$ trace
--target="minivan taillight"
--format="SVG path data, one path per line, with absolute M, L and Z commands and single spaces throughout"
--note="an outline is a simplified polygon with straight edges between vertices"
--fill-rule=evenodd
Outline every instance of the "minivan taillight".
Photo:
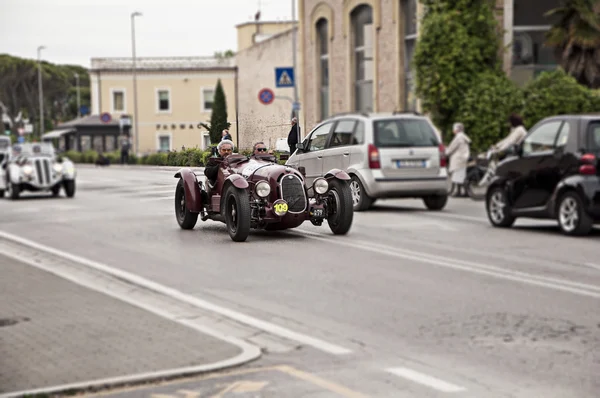
M 381 168 L 380 161 L 380 157 L 378 149 L 373 144 L 369 144 L 368 148 L 369 166 L 370 169 L 379 169 Z
M 445 146 L 442 144 L 440 144 L 438 148 L 439 149 L 440 163 L 440 167 L 447 167 L 447 158 L 445 152 Z
M 581 165 L 579 169 L 579 173 L 583 175 L 595 175 L 597 172 L 596 164 L 597 160 L 595 155 L 593 154 L 583 154 L 580 160 L 581 164 Z

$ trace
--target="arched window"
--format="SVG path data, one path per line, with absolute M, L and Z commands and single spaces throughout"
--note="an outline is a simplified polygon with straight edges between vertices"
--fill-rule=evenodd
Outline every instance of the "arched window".
M 416 110 L 416 98 L 414 86 L 414 77 L 411 69 L 411 65 L 416 45 L 417 35 L 417 0 L 401 0 L 404 31 L 404 58 L 405 86 L 404 105 L 406 110 Z
M 329 39 L 328 30 L 328 21 L 324 18 L 320 18 L 316 24 L 316 30 L 318 39 L 317 42 L 318 66 L 320 101 L 320 109 L 321 121 L 329 116 L 329 68 L 328 37 Z
M 355 110 L 363 112 L 373 112 L 373 26 L 372 7 L 368 5 L 361 5 L 353 10 L 351 14 L 352 28 L 352 38 L 354 69 Z

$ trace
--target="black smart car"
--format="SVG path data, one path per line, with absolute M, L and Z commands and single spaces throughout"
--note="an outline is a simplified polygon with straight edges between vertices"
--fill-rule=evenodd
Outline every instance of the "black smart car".
M 518 217 L 544 219 L 557 219 L 561 229 L 566 235 L 587 235 L 595 224 L 600 223 L 600 114 L 595 115 L 562 115 L 543 119 L 531 128 L 525 140 L 505 159 L 498 165 L 495 176 L 488 186 L 486 194 L 486 208 L 489 220 L 496 227 L 510 227 Z

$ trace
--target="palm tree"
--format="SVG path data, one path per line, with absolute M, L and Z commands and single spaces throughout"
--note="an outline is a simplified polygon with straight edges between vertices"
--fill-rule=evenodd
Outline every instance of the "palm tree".
M 576 78 L 578 82 L 591 88 L 600 88 L 600 0 L 563 0 L 563 6 L 549 11 L 544 16 L 556 16 L 558 20 L 546 35 L 546 45 L 554 47 L 556 56 L 564 70 Z

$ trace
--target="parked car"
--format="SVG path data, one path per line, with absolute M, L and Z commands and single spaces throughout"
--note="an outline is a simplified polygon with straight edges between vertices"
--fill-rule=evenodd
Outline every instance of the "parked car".
M 350 113 L 333 116 L 318 124 L 297 147 L 286 163 L 291 166 L 305 168 L 308 184 L 334 167 L 347 172 L 351 178 L 351 187 L 354 211 L 367 210 L 378 198 L 422 198 L 427 208 L 431 210 L 441 210 L 446 206 L 448 196 L 447 185 L 448 176 L 445 149 L 440 135 L 429 118 L 415 113 L 371 114 Z
M 511 227 L 518 217 L 545 219 L 556 219 L 563 233 L 569 235 L 587 235 L 596 223 L 600 223 L 600 114 L 597 115 L 564 115 L 545 118 L 532 127 L 523 142 L 514 148 L 513 153 L 498 164 L 495 175 L 486 192 L 486 206 L 488 217 L 494 227 Z
M 56 155 L 53 145 L 49 143 L 26 143 L 12 145 L 7 162 L 4 163 L 0 169 L 0 196 L 3 196 L 5 192 L 10 199 L 18 199 L 21 193 L 25 191 L 38 192 L 50 192 L 55 196 L 59 195 L 61 188 L 64 188 L 66 195 L 72 198 L 75 194 L 75 183 L 76 173 L 74 165 L 68 158 Z
M 251 157 L 238 154 L 232 154 L 220 162 L 217 180 L 213 186 L 207 178 L 204 185 L 201 176 L 188 168 L 181 168 L 174 176 L 179 179 L 176 187 L 175 198 L 175 209 L 177 222 L 182 229 L 193 229 L 200 214 L 202 222 L 209 219 L 225 223 L 231 239 L 236 242 L 245 241 L 249 235 L 251 229 L 280 230 L 297 227 L 307 221 L 319 227 L 326 220 L 332 232 L 339 235 L 345 234 L 350 230 L 353 219 L 352 200 L 349 184 L 350 178 L 343 170 L 332 169 L 321 178 L 314 179 L 308 186 L 301 171 L 291 167 L 278 164 L 274 155 Z M 309 198 L 309 189 L 315 193 L 314 198 Z

